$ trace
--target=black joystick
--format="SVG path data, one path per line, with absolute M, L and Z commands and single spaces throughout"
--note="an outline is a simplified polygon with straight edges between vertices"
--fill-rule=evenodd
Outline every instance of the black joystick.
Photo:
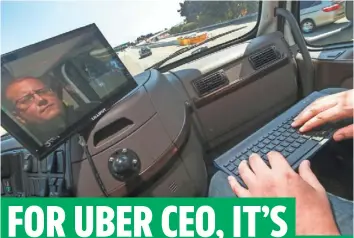
M 108 163 L 109 170 L 113 177 L 118 180 L 123 182 L 128 180 L 129 179 L 138 175 L 140 171 L 141 167 L 141 163 L 139 158 L 135 152 L 129 149 L 121 149 L 110 156 Z

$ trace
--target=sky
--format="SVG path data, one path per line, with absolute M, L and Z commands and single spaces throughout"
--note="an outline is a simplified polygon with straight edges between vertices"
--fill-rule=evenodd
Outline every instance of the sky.
M 179 8 L 179 2 L 183 2 L 183 0 L 172 0 L 146 1 L 129 0 L 123 1 L 119 0 L 113 1 L 102 0 L 90 1 L 75 0 L 75 1 L 64 0 L 60 1 L 7 1 L 1 0 L 1 54 L 14 50 L 75 29 L 92 23 L 96 24 L 113 48 L 114 47 L 129 41 L 134 41 L 138 36 L 159 31 L 170 27 L 180 23 L 184 20 L 177 11 Z

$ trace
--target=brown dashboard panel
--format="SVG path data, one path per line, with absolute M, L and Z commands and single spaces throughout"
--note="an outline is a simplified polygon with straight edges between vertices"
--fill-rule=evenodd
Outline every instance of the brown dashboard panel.
M 138 193 L 146 193 L 145 190 L 149 190 L 151 186 L 160 184 L 155 181 L 161 176 L 165 176 L 166 172 L 169 172 L 172 168 L 177 166 L 178 174 L 174 177 L 180 177 L 180 173 L 186 173 L 184 169 L 185 163 L 192 163 L 189 169 L 198 168 L 194 173 L 201 175 L 194 178 L 185 177 L 183 178 L 171 178 L 175 185 L 177 180 L 183 180 L 193 188 L 201 187 L 193 193 L 197 196 L 201 194 L 206 186 L 206 175 L 202 174 L 204 164 L 202 156 L 197 156 L 194 158 L 189 158 L 189 161 L 184 161 L 183 153 L 185 145 L 196 139 L 195 135 L 191 136 L 192 131 L 190 112 L 188 105 L 186 103 L 185 112 L 185 119 L 180 132 L 174 142 L 170 143 L 167 137 L 161 138 L 164 131 L 159 128 L 157 116 L 149 123 L 139 130 L 121 143 L 114 148 L 109 149 L 105 154 L 113 153 L 116 147 L 124 148 L 128 146 L 130 148 L 132 148 L 142 157 L 143 167 L 141 174 L 139 176 L 124 183 L 114 180 L 112 176 L 106 172 L 106 155 L 102 155 L 94 159 L 98 171 L 101 176 L 110 196 L 114 197 L 131 196 L 142 196 Z M 77 174 L 85 174 L 86 176 L 80 176 L 77 182 L 77 196 L 82 196 L 87 197 L 92 196 L 96 196 L 101 193 L 95 181 L 93 176 L 87 176 L 91 173 L 88 161 L 84 160 L 79 163 L 73 164 L 73 171 Z M 162 140 L 165 144 L 160 143 L 153 145 L 157 140 L 147 140 L 140 135 L 148 133 Z M 149 151 L 159 153 L 158 147 L 164 151 L 158 156 L 151 154 L 141 153 L 150 147 Z M 194 155 L 201 153 L 201 149 L 194 146 L 188 150 L 193 150 Z M 191 188 L 183 191 L 182 195 L 187 196 L 186 191 L 190 192 Z M 170 191 L 164 187 L 160 192 L 165 193 Z M 201 180 L 200 182 L 193 184 L 193 181 Z M 104 160 L 99 163 L 98 160 Z M 145 130 L 151 130 L 148 132 Z
M 202 148 L 191 124 L 191 113 L 190 106 L 166 77 L 155 70 L 152 70 L 149 79 L 142 84 L 128 97 L 117 103 L 113 109 L 101 118 L 94 129 L 90 130 L 88 145 L 92 155 L 92 160 L 109 196 L 117 197 L 126 196 L 139 196 L 153 194 L 157 196 L 198 196 L 203 193 L 207 185 L 207 178 Z M 85 159 L 72 164 L 73 174 L 76 174 L 75 178 L 76 196 L 85 197 L 104 196 L 93 174 L 89 160 Z M 122 171 L 122 162 L 129 160 L 127 152 L 134 156 L 138 168 L 132 176 L 128 167 L 128 175 L 126 169 Z M 112 128 L 119 128 L 115 131 L 106 133 L 107 139 L 95 146 L 94 141 L 95 134 L 110 130 Z M 123 158 L 117 156 L 125 152 Z M 115 126 L 116 123 L 123 126 Z M 161 177 L 167 178 L 161 181 Z
M 296 63 L 289 46 L 280 32 L 276 32 L 258 37 L 250 41 L 239 44 L 206 56 L 198 60 L 182 66 L 171 71 L 180 81 L 187 92 L 195 112 L 197 124 L 200 125 L 201 134 L 209 148 L 215 147 L 233 137 L 237 137 L 247 125 L 251 126 L 261 117 L 269 120 L 276 113 L 293 104 L 298 98 L 298 87 Z M 220 87 L 212 87 L 219 84 L 210 81 L 210 76 L 218 72 L 222 72 L 214 78 L 217 80 L 224 75 L 229 83 Z M 195 90 L 194 81 L 207 77 L 205 85 L 200 90 Z M 204 87 L 212 88 L 208 93 L 200 94 Z
M 265 68 L 243 78 L 240 78 L 217 90 L 201 98 L 194 98 L 194 104 L 196 108 L 200 108 L 231 93 L 232 93 L 259 79 L 275 70 L 276 70 L 288 64 L 289 64 L 289 58 L 282 58 Z

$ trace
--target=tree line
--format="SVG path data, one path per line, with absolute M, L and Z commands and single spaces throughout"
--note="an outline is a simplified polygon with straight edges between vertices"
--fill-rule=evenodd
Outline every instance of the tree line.
M 168 33 L 172 34 L 180 33 L 215 24 L 239 18 L 253 13 L 258 13 L 259 1 L 187 1 L 187 0 L 180 4 L 180 9 L 177 10 L 184 19 L 184 23 L 180 25 L 172 27 Z

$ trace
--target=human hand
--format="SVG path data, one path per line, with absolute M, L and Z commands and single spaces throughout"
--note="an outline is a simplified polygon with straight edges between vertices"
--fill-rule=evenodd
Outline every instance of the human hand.
M 234 193 L 239 197 L 295 197 L 296 201 L 296 231 L 297 235 L 340 235 L 334 220 L 328 198 L 324 188 L 319 182 L 313 173 L 310 168 L 309 161 L 305 160 L 300 165 L 298 174 L 292 169 L 284 157 L 279 152 L 269 152 L 268 155 L 270 166 L 269 168 L 262 159 L 256 153 L 249 157 L 249 166 L 245 160 L 241 162 L 238 169 L 241 177 L 248 189 L 242 187 L 234 177 L 229 177 L 229 183 Z
M 297 127 L 301 126 L 299 130 L 301 132 L 306 132 L 318 126 L 322 125 L 326 123 L 348 118 L 352 118 L 353 116 L 354 103 L 353 102 L 354 90 L 349 90 L 347 91 L 323 97 L 318 99 L 307 107 L 297 116 L 292 124 L 293 127 Z M 353 125 L 349 125 L 336 131 L 333 136 L 334 140 L 339 141 L 344 139 L 353 138 Z

